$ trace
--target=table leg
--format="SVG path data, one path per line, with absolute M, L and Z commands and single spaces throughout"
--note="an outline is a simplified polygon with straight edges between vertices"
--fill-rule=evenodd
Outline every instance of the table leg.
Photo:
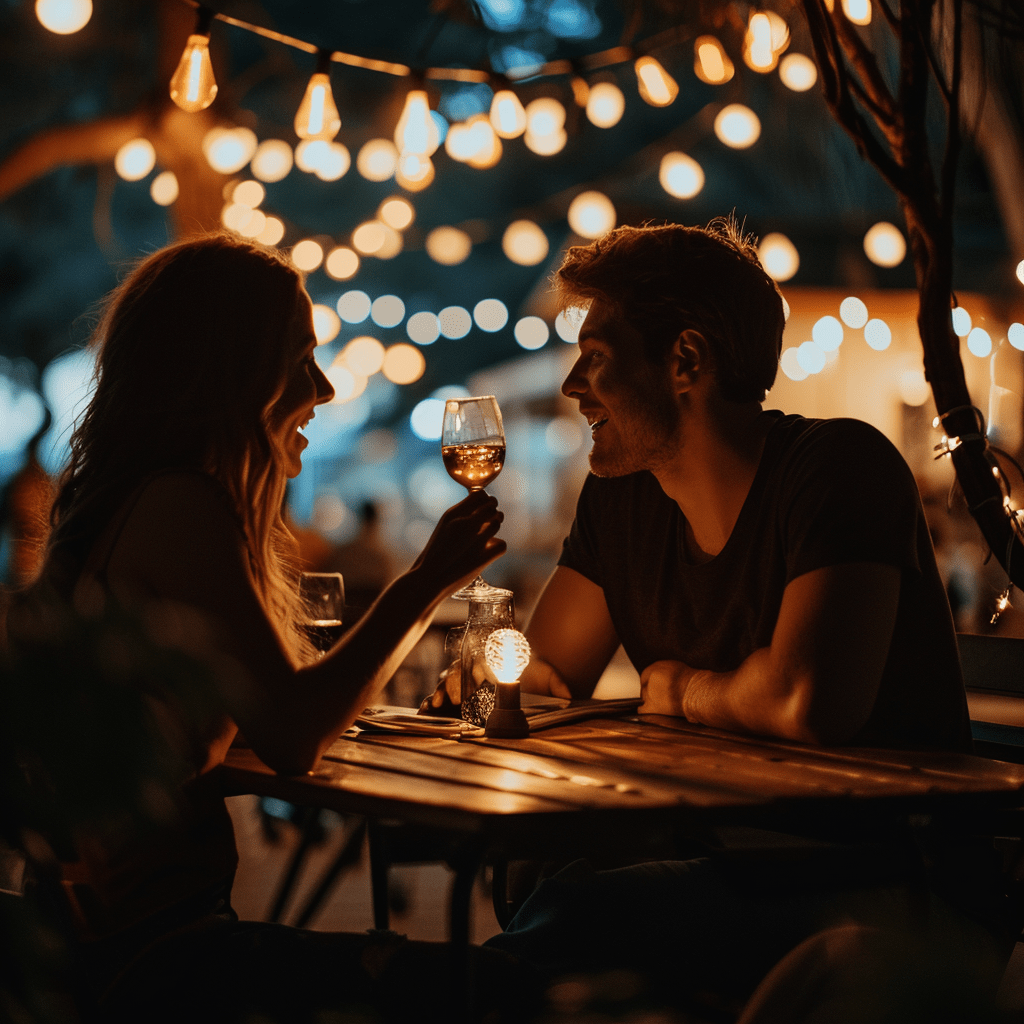
M 385 828 L 379 823 L 371 820 L 368 824 L 368 835 L 372 904 L 374 928 L 378 930 L 389 930 L 388 875 L 390 864 L 390 856 Z
M 341 875 L 347 870 L 358 863 L 363 840 L 367 830 L 365 820 L 359 820 L 352 829 L 330 867 L 324 874 L 317 888 L 302 907 L 295 922 L 295 927 L 304 927 L 318 910 Z
M 482 849 L 475 844 L 460 851 L 457 857 L 450 859 L 449 863 L 454 873 L 451 887 L 449 921 L 449 939 L 451 955 L 451 976 L 457 991 L 462 993 L 462 1019 L 470 1021 L 472 1009 L 476 1002 L 475 993 L 475 980 L 469 955 L 471 901 L 473 885 L 482 864 Z
M 301 834 L 299 843 L 290 860 L 280 883 L 267 919 L 270 923 L 278 923 L 281 919 L 286 904 L 291 894 L 300 869 L 310 848 L 317 839 L 317 825 L 319 810 L 315 808 L 304 808 L 300 823 Z

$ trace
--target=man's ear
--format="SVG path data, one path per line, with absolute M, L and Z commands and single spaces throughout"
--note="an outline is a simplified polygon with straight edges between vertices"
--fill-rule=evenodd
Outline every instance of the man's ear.
M 692 329 L 688 329 L 681 332 L 673 344 L 669 360 L 669 368 L 675 391 L 680 394 L 692 389 L 699 380 L 710 373 L 710 360 L 707 342 L 700 332 Z

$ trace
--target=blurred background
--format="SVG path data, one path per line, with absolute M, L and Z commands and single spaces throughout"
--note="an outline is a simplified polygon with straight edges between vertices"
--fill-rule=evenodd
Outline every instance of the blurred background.
M 303 471 L 288 493 L 289 511 L 310 566 L 344 570 L 351 594 L 368 593 L 410 561 L 445 508 L 464 494 L 445 472 L 438 450 L 444 397 L 494 393 L 503 411 L 508 443 L 506 466 L 491 488 L 504 510 L 508 554 L 487 572 L 491 582 L 513 587 L 522 613 L 554 566 L 586 468 L 586 425 L 557 390 L 572 360 L 579 317 L 559 313 L 547 284 L 566 246 L 588 242 L 618 224 L 707 221 L 733 212 L 760 241 L 763 261 L 782 289 L 790 311 L 779 378 L 765 406 L 813 416 L 854 416 L 878 425 L 902 450 L 919 481 L 960 629 L 984 630 L 1006 580 L 954 493 L 950 461 L 932 458 L 940 435 L 922 365 L 914 274 L 896 198 L 832 119 L 824 103 L 801 15 L 787 3 L 572 0 L 315 0 L 219 0 L 212 25 L 187 0 L 0 0 L 0 483 L 7 523 L 0 546 L 0 579 L 14 583 L 31 573 L 46 482 L 61 469 L 74 419 L 88 400 L 92 359 L 86 346 L 98 302 L 133 260 L 186 233 L 223 227 L 282 247 L 308 275 L 323 365 L 338 392 L 308 428 Z M 1024 210 L 1021 206 L 1020 76 L 987 103 L 960 162 L 955 230 L 956 324 L 972 398 L 988 419 L 990 440 L 1016 457 L 1021 447 L 1024 328 Z M 887 31 L 871 0 L 840 0 L 884 59 Z M 206 70 L 191 112 L 169 101 L 182 58 Z M 995 628 L 1024 636 L 1023 618 L 1011 606 Z M 325 69 L 340 125 L 332 136 L 330 103 L 320 119 Z M 209 28 L 209 45 L 191 56 L 189 37 Z

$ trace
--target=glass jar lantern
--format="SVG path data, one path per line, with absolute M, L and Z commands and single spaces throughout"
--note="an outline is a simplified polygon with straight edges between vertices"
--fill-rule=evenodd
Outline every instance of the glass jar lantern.
M 514 595 L 512 591 L 496 588 L 485 593 L 485 599 L 470 600 L 466 623 L 453 629 L 448 636 L 446 647 L 453 661 L 457 650 L 461 671 L 461 715 L 464 720 L 478 726 L 484 726 L 493 706 L 495 679 L 485 663 L 484 650 L 487 639 L 494 630 L 504 628 L 515 629 Z

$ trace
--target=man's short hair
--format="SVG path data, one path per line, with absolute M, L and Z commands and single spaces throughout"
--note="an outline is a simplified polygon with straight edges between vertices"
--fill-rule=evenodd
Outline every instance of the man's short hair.
M 617 228 L 590 245 L 570 248 L 555 278 L 564 307 L 602 298 L 643 337 L 648 360 L 661 364 L 682 330 L 695 329 L 706 339 L 719 392 L 727 401 L 762 401 L 776 378 L 785 321 L 781 293 L 759 262 L 752 238 L 745 236 L 733 218 L 719 218 L 705 228 L 674 225 Z

